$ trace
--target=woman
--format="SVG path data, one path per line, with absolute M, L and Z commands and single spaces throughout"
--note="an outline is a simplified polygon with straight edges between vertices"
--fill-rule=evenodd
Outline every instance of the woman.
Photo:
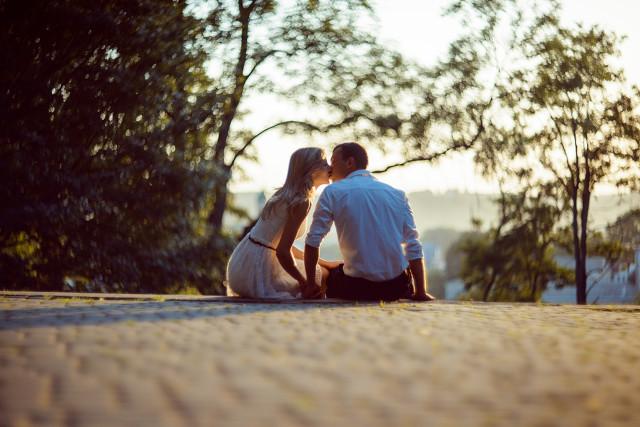
M 302 236 L 305 230 L 307 216 L 315 190 L 318 186 L 329 183 L 329 166 L 323 151 L 318 148 L 303 148 L 295 151 L 291 156 L 287 175 L 284 185 L 267 201 L 256 224 L 232 252 L 227 268 L 227 295 L 255 298 L 301 298 L 302 290 L 306 285 L 304 262 L 304 252 L 293 246 L 293 241 Z M 322 283 L 321 293 L 315 296 L 321 296 L 326 286 L 329 268 L 334 268 L 340 263 L 321 260 L 316 270 L 316 283 Z

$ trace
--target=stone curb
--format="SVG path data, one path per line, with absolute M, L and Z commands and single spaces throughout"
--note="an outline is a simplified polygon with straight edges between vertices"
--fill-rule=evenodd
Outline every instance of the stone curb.
M 121 301 L 125 300 L 138 301 L 154 301 L 159 302 L 170 301 L 191 302 L 263 304 L 356 304 L 355 301 L 331 298 L 325 299 L 277 299 L 273 298 L 267 299 L 256 299 L 237 297 L 210 295 L 151 294 L 135 294 L 101 293 L 63 292 L 6 291 L 0 291 L 0 297 L 22 299 L 81 299 Z M 359 301 L 358 304 L 379 304 L 378 302 L 372 301 Z M 428 303 L 450 303 L 455 304 L 459 301 L 435 301 Z M 414 301 L 406 299 L 397 302 L 406 302 L 418 303 Z
M 249 303 L 272 304 L 282 303 L 293 304 L 316 303 L 342 304 L 353 303 L 352 301 L 333 299 L 309 300 L 269 299 L 254 299 L 237 297 L 219 296 L 167 294 L 135 294 L 101 293 L 61 292 L 7 291 L 0 291 L 0 296 L 8 298 L 35 299 L 73 299 L 112 300 L 153 301 L 159 302 L 168 301 L 197 302 L 238 303 Z
M 91 293 L 73 292 L 48 292 L 26 291 L 0 291 L 0 297 L 20 299 L 83 299 L 113 301 L 195 302 L 206 303 L 230 303 L 253 304 L 293 304 L 298 305 L 302 304 L 353 305 L 378 305 L 380 302 L 361 301 L 355 302 L 350 300 L 334 299 L 318 299 L 312 300 L 290 299 L 256 299 L 211 295 L 150 294 Z M 556 307 L 569 306 L 582 309 L 601 311 L 640 312 L 640 306 L 632 305 L 586 305 L 582 306 L 570 304 L 549 304 L 501 302 L 438 300 L 426 303 L 405 299 L 385 304 L 409 303 L 423 305 L 441 304 L 454 305 L 506 305 Z

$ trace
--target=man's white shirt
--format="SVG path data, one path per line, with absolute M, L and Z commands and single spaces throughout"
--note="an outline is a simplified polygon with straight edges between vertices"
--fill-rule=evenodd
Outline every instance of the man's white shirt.
M 392 279 L 401 274 L 408 266 L 408 260 L 423 258 L 422 248 L 412 212 L 405 193 L 377 180 L 367 170 L 356 170 L 343 179 L 327 186 L 319 198 L 313 217 L 313 221 L 306 238 L 306 245 L 318 248 L 335 221 L 340 249 L 344 259 L 344 271 L 348 276 L 364 278 L 373 281 L 384 281 Z

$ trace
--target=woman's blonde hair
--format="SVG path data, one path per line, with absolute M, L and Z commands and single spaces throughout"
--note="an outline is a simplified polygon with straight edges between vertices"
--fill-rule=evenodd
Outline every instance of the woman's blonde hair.
M 285 206 L 288 208 L 295 205 L 309 201 L 313 196 L 313 184 L 312 173 L 326 161 L 326 158 L 323 150 L 315 147 L 308 147 L 296 150 L 291 156 L 286 179 L 284 185 L 278 189 L 265 205 L 261 215 L 263 219 L 268 218 L 278 206 Z

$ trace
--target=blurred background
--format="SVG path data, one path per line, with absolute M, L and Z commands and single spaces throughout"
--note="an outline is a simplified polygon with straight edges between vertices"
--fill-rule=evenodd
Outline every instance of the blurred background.
M 300 146 L 321 146 L 329 153 L 334 144 L 352 139 L 368 147 L 375 177 L 407 192 L 413 208 L 428 266 L 431 292 L 439 298 L 508 301 L 591 303 L 639 303 L 640 265 L 640 62 L 634 49 L 640 42 L 640 31 L 632 18 L 640 13 L 636 1 L 402 0 L 383 0 L 22 1 L 0 0 L 0 120 L 0 192 L 0 289 L 19 290 L 222 294 L 225 264 L 236 242 L 276 188 L 283 183 L 290 154 Z M 324 258 L 340 259 L 334 232 L 320 248 Z

